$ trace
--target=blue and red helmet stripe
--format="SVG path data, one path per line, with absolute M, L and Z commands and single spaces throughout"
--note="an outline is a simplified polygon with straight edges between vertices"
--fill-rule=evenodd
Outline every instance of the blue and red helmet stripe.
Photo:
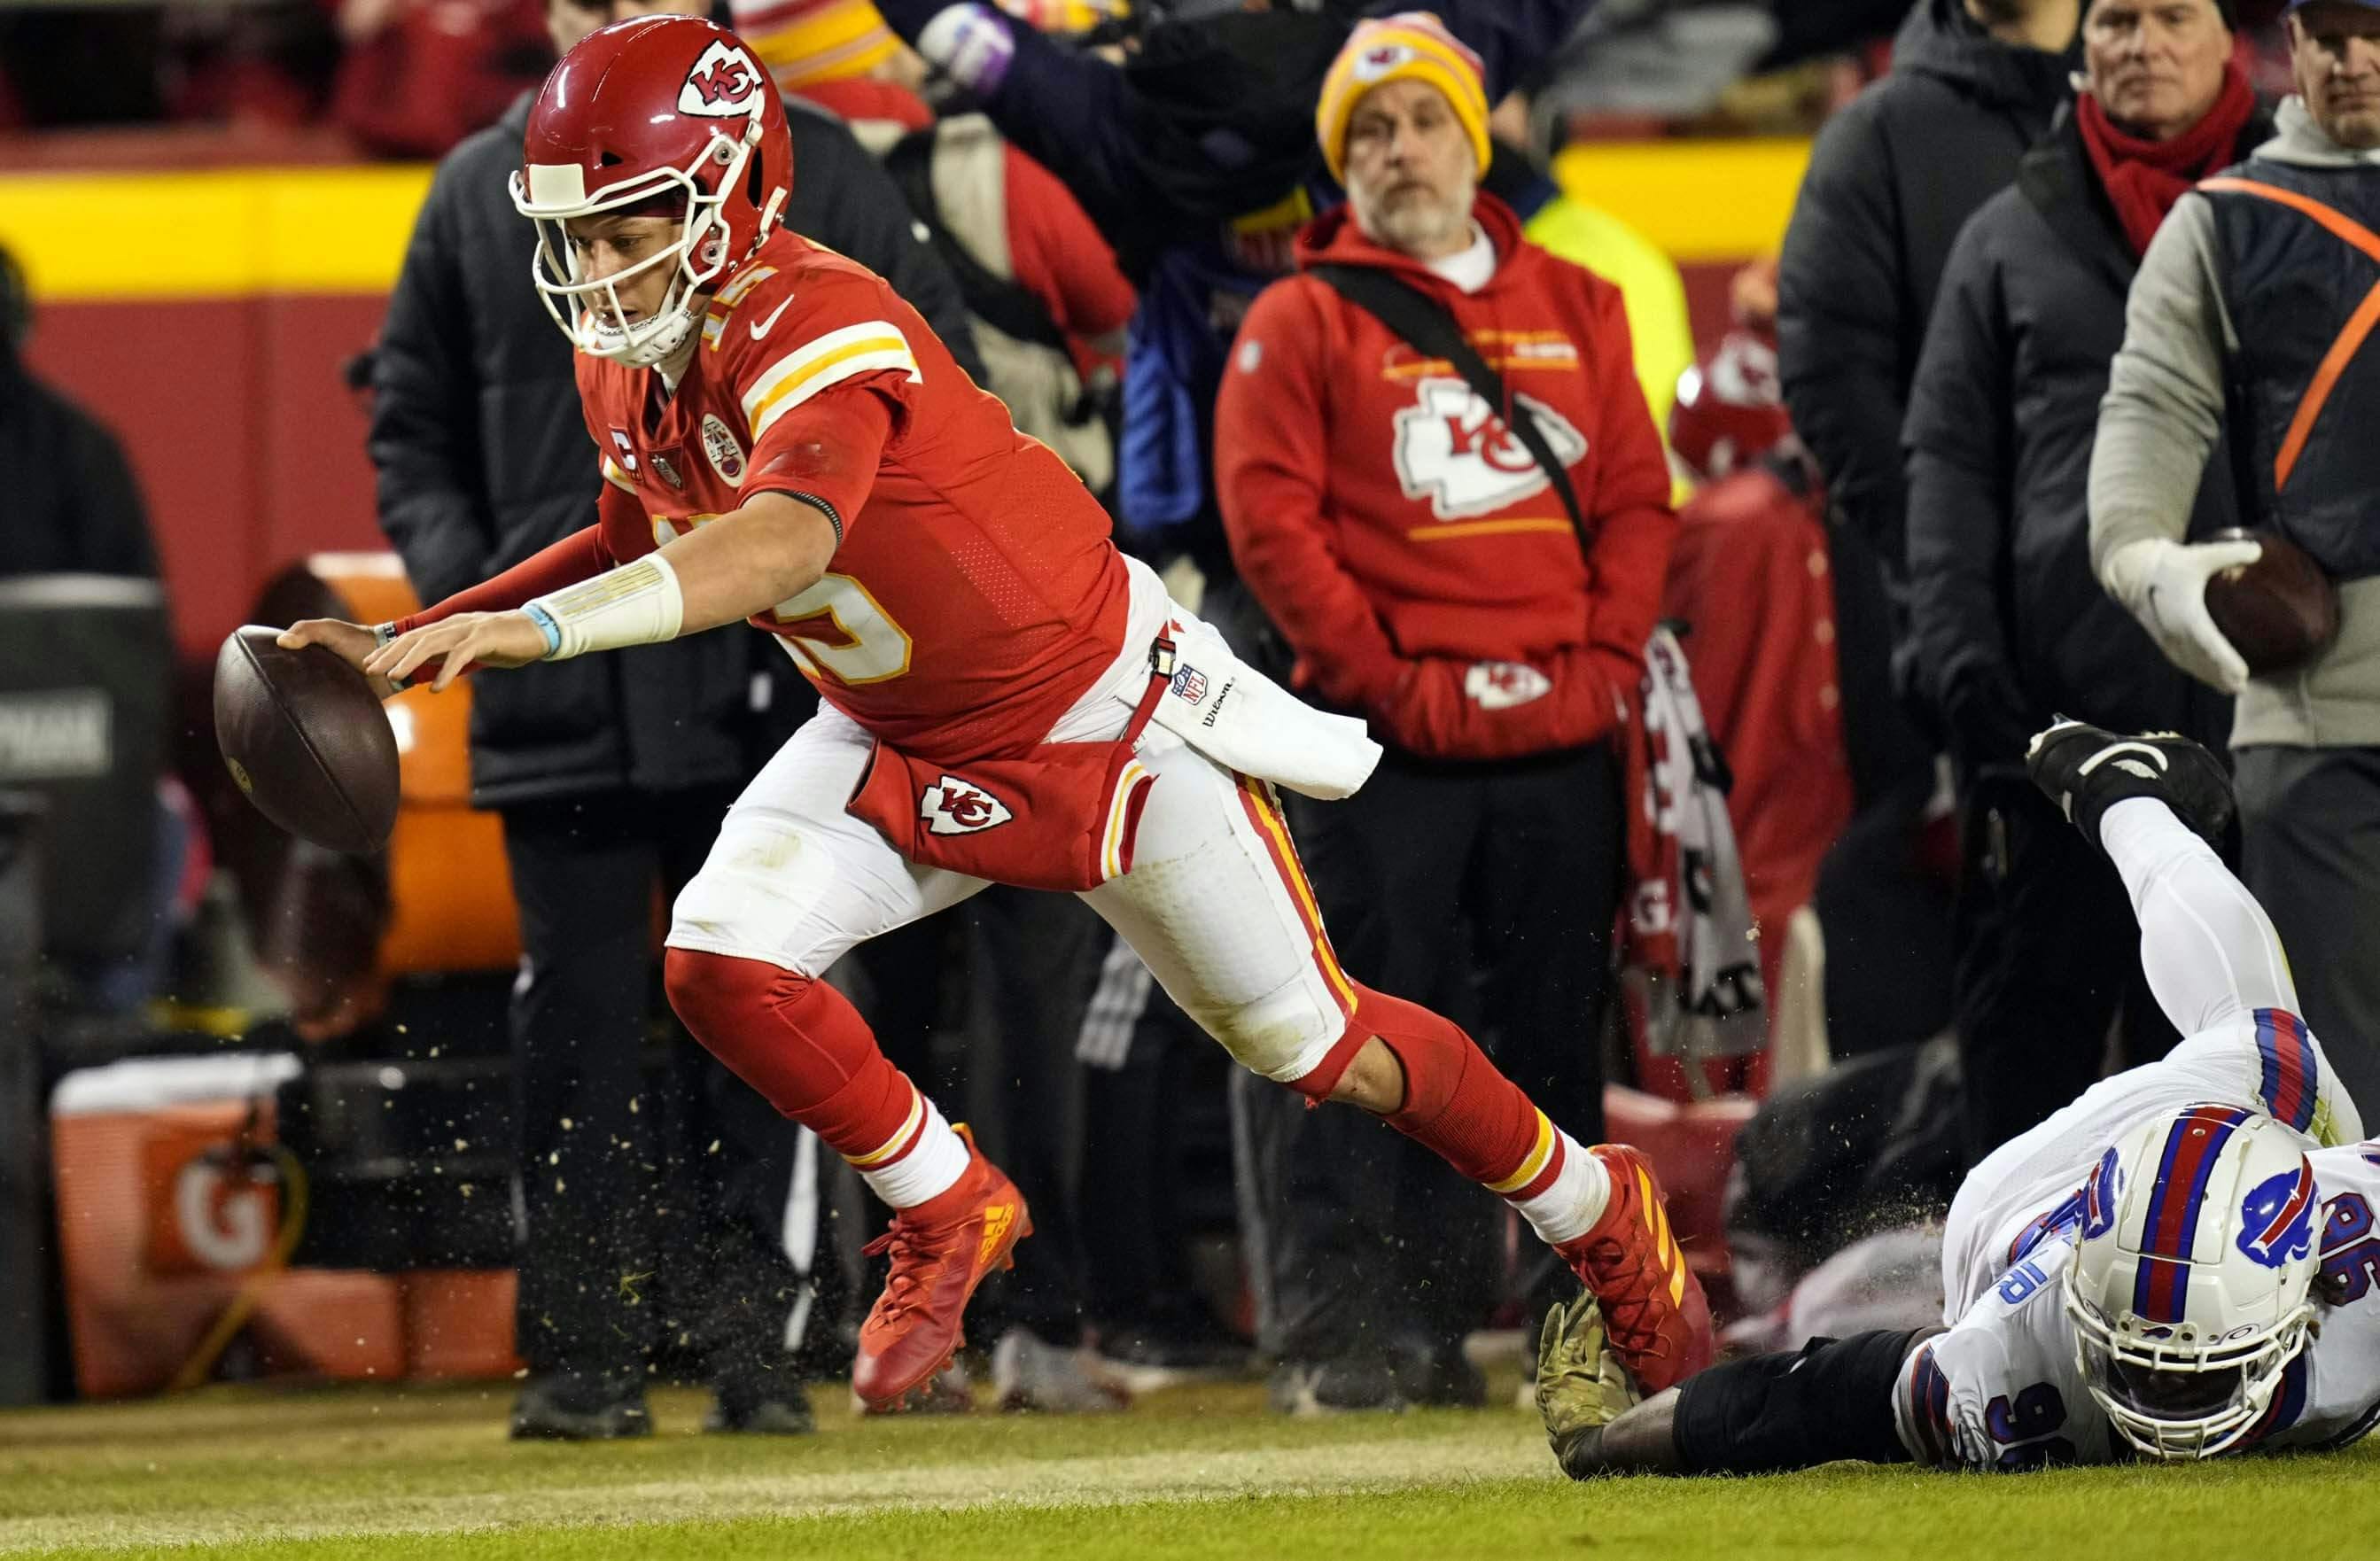
M 2249 1113 L 2233 1107 L 2199 1107 L 2178 1116 L 2168 1134 L 2144 1220 L 2132 1310 L 2144 1320 L 2160 1323 L 2179 1323 L 2186 1313 L 2190 1261 L 2207 1183 L 2224 1145 Z
M 2259 1096 L 2272 1115 L 2301 1132 L 2311 1130 L 2318 1095 L 2318 1059 L 2302 1021 L 2286 1010 L 2260 1009 L 2254 1014 L 2262 1071 Z

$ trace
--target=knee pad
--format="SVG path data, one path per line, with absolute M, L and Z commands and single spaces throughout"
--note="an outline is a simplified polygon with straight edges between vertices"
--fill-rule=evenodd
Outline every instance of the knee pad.
M 835 875 L 832 860 L 795 820 L 764 813 L 732 816 L 700 870 L 680 892 L 674 905 L 668 940 L 674 950 L 682 947 L 743 956 L 819 975 L 844 950 L 808 947 L 824 940 L 830 918 L 821 915 Z
M 1309 984 L 1301 979 L 1245 1005 L 1194 1011 L 1194 1017 L 1245 1069 L 1318 1100 L 1327 1097 L 1367 1033 L 1356 1035 L 1357 1028 L 1334 1009 L 1318 1002 Z

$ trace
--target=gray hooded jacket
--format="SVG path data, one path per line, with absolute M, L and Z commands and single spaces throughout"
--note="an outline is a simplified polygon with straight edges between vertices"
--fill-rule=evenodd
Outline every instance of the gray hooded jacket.
M 2145 538 L 2182 538 L 2204 468 L 2226 416 L 2226 361 L 2240 345 L 2223 297 L 2223 269 L 2213 207 L 2206 197 L 2193 192 L 2180 200 L 2151 243 L 2128 296 L 2124 345 L 2115 358 L 2101 411 L 2089 477 L 2091 558 L 2104 583 L 2108 557 L 2127 543 Z M 2341 584 L 2339 636 L 2323 656 L 2301 671 L 2252 680 L 2238 700 L 2232 745 L 2380 746 L 2380 575 Z M 2277 114 L 2277 135 L 2256 151 L 2253 158 L 2319 169 L 2368 165 L 2380 175 L 2380 151 L 2350 151 L 2331 140 L 2294 96 Z

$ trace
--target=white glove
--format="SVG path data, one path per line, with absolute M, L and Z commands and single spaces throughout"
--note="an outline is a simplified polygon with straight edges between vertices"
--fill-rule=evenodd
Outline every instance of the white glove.
M 2261 544 L 2253 541 L 2184 544 L 2165 538 L 2145 538 L 2125 544 L 2107 556 L 2101 575 L 2104 585 L 2152 635 L 2170 662 L 2226 694 L 2238 695 L 2250 679 L 2244 659 L 2216 625 L 2204 604 L 2206 582 L 2226 570 L 2254 563 L 2261 556 Z

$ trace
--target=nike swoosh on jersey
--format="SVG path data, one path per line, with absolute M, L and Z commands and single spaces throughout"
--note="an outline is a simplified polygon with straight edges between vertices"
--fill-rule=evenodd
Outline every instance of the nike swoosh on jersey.
M 758 341 L 762 339 L 773 326 L 777 320 L 790 305 L 793 299 L 789 296 L 778 306 L 766 320 L 753 324 L 750 328 L 751 340 Z

